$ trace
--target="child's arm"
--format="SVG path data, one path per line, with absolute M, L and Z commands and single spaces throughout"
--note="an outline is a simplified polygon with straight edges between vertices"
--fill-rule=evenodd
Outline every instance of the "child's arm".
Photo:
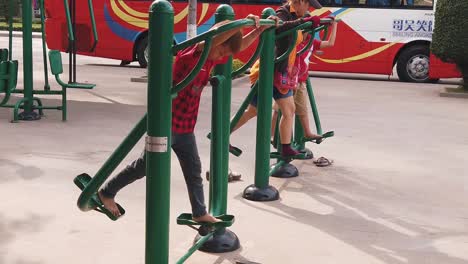
M 242 32 L 240 28 L 235 28 L 216 35 L 217 36 L 214 36 L 212 41 L 211 50 L 215 49 L 216 48 L 225 42 L 235 34 L 238 32 Z M 257 28 L 259 28 L 259 17 L 251 14 L 250 14 L 246 16 L 246 19 L 250 19 L 254 20 L 256 29 Z M 217 28 L 232 21 L 224 21 L 220 23 L 215 27 L 213 29 Z M 204 46 L 204 42 L 202 42 L 198 44 L 197 49 L 199 50 L 203 50 Z
M 243 36 L 242 42 L 241 44 L 240 51 L 242 51 L 244 50 L 252 44 L 261 34 L 261 33 L 269 27 L 272 27 L 270 26 L 258 26 L 260 27 L 256 27 L 254 30 L 250 31 L 247 35 Z M 279 18 L 275 16 L 271 16 L 266 19 L 270 19 L 275 21 L 276 26 L 278 26 L 279 20 Z
M 337 23 L 335 20 L 331 25 L 332 28 L 330 36 L 328 41 L 322 41 L 320 47 L 320 49 L 324 48 L 333 47 L 335 43 L 337 28 Z
M 212 50 L 217 47 L 221 44 L 223 43 L 239 31 L 241 29 L 232 29 L 219 34 L 213 37 L 211 46 L 211 50 Z M 201 51 L 204 47 L 205 43 L 204 41 L 197 44 L 197 50 Z

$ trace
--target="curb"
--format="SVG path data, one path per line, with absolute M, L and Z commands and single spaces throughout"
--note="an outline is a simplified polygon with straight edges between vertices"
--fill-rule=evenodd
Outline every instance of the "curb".
M 445 91 L 445 88 L 444 90 L 440 92 L 440 97 L 457 98 L 464 99 L 468 99 L 468 93 L 464 93 L 450 92 Z
M 439 93 L 440 95 L 440 97 L 458 98 L 464 99 L 468 99 L 468 93 L 448 92 L 446 88 L 445 88 Z
M 13 31 L 12 34 L 14 38 L 19 38 L 23 36 L 22 32 L 18 31 Z M 7 31 L 0 31 L 0 36 L 3 37 L 9 37 L 9 32 Z M 32 38 L 41 38 L 41 33 L 37 32 L 33 32 L 32 34 Z
M 134 77 L 129 80 L 132 82 L 142 83 L 146 83 L 148 82 L 148 78 L 147 76 L 143 76 L 141 77 Z

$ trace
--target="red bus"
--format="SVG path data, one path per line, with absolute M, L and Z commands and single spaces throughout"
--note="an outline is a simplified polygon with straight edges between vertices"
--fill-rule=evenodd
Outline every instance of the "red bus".
M 459 77 L 460 75 L 453 65 L 443 63 L 430 54 L 430 46 L 434 24 L 434 16 L 436 0 L 407 0 L 402 2 L 396 0 L 320 0 L 324 8 L 312 11 L 313 15 L 325 16 L 332 14 L 341 19 L 339 24 L 335 46 L 326 50 L 322 55 L 317 55 L 311 58 L 311 70 L 319 71 L 392 75 L 395 65 L 400 80 L 415 82 L 431 82 L 441 78 Z M 94 51 L 90 51 L 93 45 L 92 29 L 87 1 L 76 1 L 76 22 L 75 37 L 77 41 L 77 50 L 79 54 L 129 61 L 138 61 L 143 68 L 147 66 L 148 9 L 152 1 L 144 0 L 93 0 L 94 11 L 99 41 Z M 47 0 L 45 4 L 47 45 L 51 49 L 66 51 L 68 47 L 68 31 L 63 0 Z M 263 9 L 269 6 L 275 8 L 282 4 L 282 0 L 231 0 L 224 3 L 232 5 L 238 19 L 250 13 L 260 15 Z M 172 1 L 175 13 L 174 31 L 175 33 L 174 42 L 179 42 L 186 39 L 188 8 L 188 1 Z M 213 25 L 215 9 L 223 2 L 200 0 L 197 7 L 197 16 L 198 32 L 204 32 Z M 237 57 L 245 62 L 255 47 L 252 47 Z

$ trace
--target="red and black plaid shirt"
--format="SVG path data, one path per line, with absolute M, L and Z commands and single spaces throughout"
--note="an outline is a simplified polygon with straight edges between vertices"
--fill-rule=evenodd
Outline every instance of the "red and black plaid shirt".
M 177 97 L 173 100 L 172 111 L 172 131 L 179 134 L 192 133 L 196 124 L 198 113 L 201 94 L 203 89 L 209 81 L 210 73 L 212 69 L 215 65 L 224 63 L 227 58 L 223 59 L 225 60 L 213 61 L 207 60 L 199 73 L 191 83 L 186 86 L 183 90 L 178 93 Z M 173 67 L 173 85 L 177 84 L 187 76 L 195 66 L 202 52 L 197 50 L 197 45 L 195 45 L 180 51 L 177 55 Z

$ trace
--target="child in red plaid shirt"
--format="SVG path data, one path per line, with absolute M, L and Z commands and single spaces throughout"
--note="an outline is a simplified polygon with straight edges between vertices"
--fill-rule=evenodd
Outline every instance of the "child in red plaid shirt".
M 200 222 L 215 222 L 220 221 L 206 211 L 201 173 L 201 164 L 194 134 L 194 130 L 197 119 L 201 93 L 208 82 L 210 73 L 215 65 L 225 63 L 229 56 L 243 50 L 253 43 L 268 26 L 259 26 L 259 16 L 249 15 L 245 18 L 255 20 L 255 29 L 243 37 L 241 29 L 235 29 L 219 34 L 213 38 L 212 44 L 207 60 L 194 80 L 181 91 L 173 101 L 172 112 L 172 147 L 178 158 L 185 178 L 192 210 L 193 220 Z M 141 157 L 133 162 L 108 182 L 98 193 L 99 197 L 107 209 L 118 217 L 120 213 L 114 199 L 118 191 L 127 185 L 145 176 L 146 171 L 144 152 Z M 182 50 L 177 54 L 173 67 L 173 85 L 177 84 L 188 75 L 197 63 L 204 48 L 204 43 L 202 42 Z M 224 21 L 213 26 L 217 27 L 229 21 Z

